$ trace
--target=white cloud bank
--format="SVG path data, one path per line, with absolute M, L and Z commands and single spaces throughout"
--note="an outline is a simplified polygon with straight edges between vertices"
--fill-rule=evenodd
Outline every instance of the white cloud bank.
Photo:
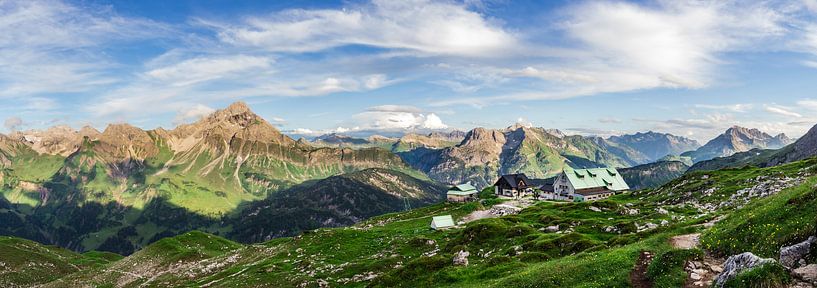
M 421 0 L 399 1 L 376 0 L 369 3 L 337 9 L 305 10 L 297 9 L 287 10 L 262 17 L 253 17 L 245 19 L 241 25 L 218 23 L 201 20 L 205 24 L 216 28 L 221 39 L 225 42 L 240 46 L 249 46 L 258 47 L 275 52 L 311 52 L 349 45 L 361 45 L 395 49 L 401 49 L 430 54 L 440 54 L 474 56 L 486 56 L 504 52 L 515 47 L 516 40 L 514 36 L 467 7 L 450 2 Z

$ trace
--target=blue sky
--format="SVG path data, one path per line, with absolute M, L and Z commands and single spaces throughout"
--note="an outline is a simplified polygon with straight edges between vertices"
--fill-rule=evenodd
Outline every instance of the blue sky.
M 704 141 L 733 125 L 758 128 L 771 134 L 784 132 L 796 138 L 817 122 L 817 0 L 789 1 L 421 1 L 0 1 L 0 119 L 4 119 L 4 131 L 39 129 L 55 125 L 94 126 L 102 130 L 109 123 L 127 122 L 144 128 L 171 127 L 197 119 L 236 100 L 246 101 L 256 112 L 288 133 L 314 135 L 335 131 L 360 134 L 508 126 L 518 122 L 581 134 L 607 135 L 650 130 L 668 132 Z

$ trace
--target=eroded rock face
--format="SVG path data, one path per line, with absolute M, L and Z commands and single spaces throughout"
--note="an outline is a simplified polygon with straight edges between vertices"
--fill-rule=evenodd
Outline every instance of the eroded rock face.
M 796 268 L 800 260 L 804 258 L 808 255 L 812 245 L 817 244 L 817 237 L 811 235 L 807 240 L 800 243 L 794 245 L 781 248 L 780 253 L 780 263 L 784 266 L 788 268 Z
M 750 252 L 746 252 L 741 254 L 730 256 L 725 263 L 723 267 L 723 272 L 719 274 L 715 280 L 715 287 L 723 287 L 726 282 L 734 278 L 739 274 L 744 271 L 752 269 L 768 263 L 772 263 L 777 262 L 773 259 L 759 257 Z
M 804 281 L 817 285 L 817 264 L 811 264 L 806 266 L 793 270 L 792 274 L 796 277 Z

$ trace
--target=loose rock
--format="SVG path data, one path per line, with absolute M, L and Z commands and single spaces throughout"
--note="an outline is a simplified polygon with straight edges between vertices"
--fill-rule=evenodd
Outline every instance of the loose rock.
M 751 269 L 760 266 L 764 264 L 776 262 L 775 260 L 767 258 L 761 258 L 750 252 L 746 252 L 741 254 L 730 256 L 725 263 L 723 268 L 723 272 L 719 274 L 715 280 L 715 287 L 723 287 L 726 282 L 732 279 L 745 270 Z
M 817 237 L 811 236 L 805 241 L 794 245 L 781 248 L 780 253 L 780 262 L 784 267 L 791 268 L 796 268 L 799 264 L 798 262 L 808 255 L 811 248 L 811 245 L 817 242 Z
M 456 253 L 453 259 L 453 264 L 456 266 L 468 266 L 468 256 L 471 254 L 467 251 L 458 251 L 460 252 Z

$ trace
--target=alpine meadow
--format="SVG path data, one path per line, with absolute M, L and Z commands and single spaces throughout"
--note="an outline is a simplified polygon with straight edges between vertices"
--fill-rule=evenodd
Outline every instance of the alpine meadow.
M 732 1 L 590 0 L 433 0 L 224 1 L 0 0 L 0 207 L 0 287 L 684 287 L 817 288 L 817 82 L 817 0 Z

